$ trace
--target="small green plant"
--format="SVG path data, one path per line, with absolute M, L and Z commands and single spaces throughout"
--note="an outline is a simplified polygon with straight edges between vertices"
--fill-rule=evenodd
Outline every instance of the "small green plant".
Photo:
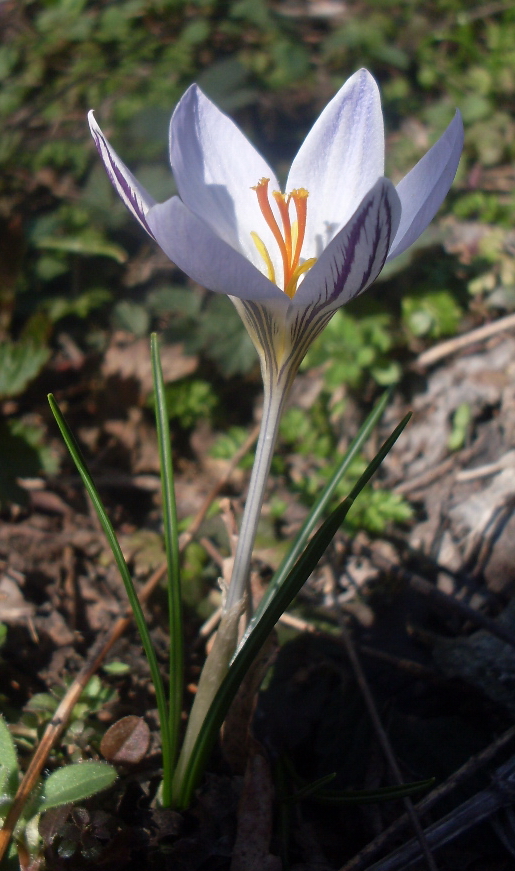
M 317 494 L 332 478 L 338 465 L 334 458 L 336 450 L 336 438 L 329 421 L 329 414 L 324 402 L 319 400 L 307 412 L 297 408 L 288 409 L 283 416 L 280 430 L 282 445 L 290 450 L 294 458 L 306 457 L 305 472 L 299 470 L 294 466 L 291 472 L 291 489 L 298 493 L 304 504 L 311 505 Z M 369 485 L 363 491 L 364 497 L 343 524 L 349 529 L 365 529 L 374 534 L 382 533 L 391 523 L 404 523 L 412 517 L 411 505 L 399 494 Z M 367 467 L 367 462 L 363 456 L 355 456 L 334 492 L 333 507 L 354 486 Z
M 448 446 L 449 450 L 454 451 L 460 450 L 465 444 L 469 431 L 472 418 L 471 406 L 467 403 L 461 403 L 454 413 L 452 421 L 452 429 L 448 441 Z
M 401 373 L 400 366 L 387 355 L 393 347 L 392 316 L 382 312 L 363 316 L 359 318 L 343 310 L 338 310 L 322 334 L 315 342 L 305 358 L 302 368 L 307 369 L 323 365 L 324 379 L 328 391 L 345 384 L 356 389 L 362 385 L 366 376 L 370 375 L 380 386 L 388 386 L 397 382 Z
M 463 312 L 451 293 L 445 290 L 432 290 L 428 292 L 407 296 L 402 299 L 402 313 L 403 323 L 409 333 L 416 337 L 428 337 L 436 340 L 446 335 L 452 335 L 457 331 Z
M 178 527 L 174 491 L 168 411 L 156 337 L 154 334 L 151 346 L 158 441 L 161 463 L 165 541 L 168 567 L 168 595 L 170 631 L 169 695 L 167 696 L 152 642 L 127 564 L 114 531 L 77 444 L 53 397 L 49 397 L 51 407 L 64 439 L 94 506 L 120 571 L 149 663 L 156 696 L 162 739 L 163 767 L 162 800 L 164 806 L 186 807 L 190 802 L 226 714 L 241 682 L 276 622 L 305 582 L 343 521 L 359 493 L 363 490 L 406 424 L 409 416 L 400 424 L 372 461 L 364 470 L 344 500 L 333 509 L 315 533 L 317 526 L 330 509 L 336 490 L 382 413 L 388 398 L 386 394 L 371 413 L 344 457 L 336 466 L 286 557 L 273 579 L 236 651 L 225 663 L 222 678 L 197 722 L 190 719 L 190 731 L 186 733 L 180 756 L 179 751 L 183 675 L 181 577 L 179 562 Z M 223 626 L 216 637 L 224 637 Z
M 19 418 L 7 418 L 0 421 L 0 455 L 10 458 L 8 463 L 3 463 L 0 469 L 0 507 L 4 508 L 10 503 L 25 505 L 28 501 L 27 491 L 20 485 L 19 478 L 36 476 L 44 472 L 50 475 L 55 474 L 58 470 L 58 461 L 56 455 L 48 446 L 45 441 L 45 429 L 36 423 L 31 423 Z
M 212 387 L 207 381 L 199 379 L 187 379 L 167 385 L 165 389 L 165 396 L 170 420 L 176 421 L 185 429 L 191 429 L 199 419 L 208 419 L 216 407 L 218 401 Z
M 210 455 L 216 459 L 231 460 L 236 453 L 243 445 L 248 437 L 248 431 L 243 427 L 233 426 L 223 433 L 219 435 L 210 450 Z M 253 457 L 250 451 L 241 459 L 240 467 L 244 469 L 248 469 L 252 467 Z
M 116 770 L 108 763 L 92 760 L 61 767 L 49 774 L 39 783 L 26 804 L 15 828 L 7 860 L 9 867 L 16 867 L 17 854 L 35 856 L 41 844 L 38 832 L 38 823 L 40 815 L 46 810 L 64 805 L 81 801 L 113 785 L 117 777 Z M 9 729 L 4 719 L 0 715 L 0 820 L 5 820 L 16 795 L 20 778 L 19 764 L 15 745 Z M 20 861 L 21 866 L 25 867 L 25 861 Z
M 100 744 L 102 734 L 95 722 L 94 715 L 104 708 L 106 704 L 115 700 L 117 696 L 116 691 L 97 676 L 93 676 L 82 691 L 79 701 L 75 705 L 71 713 L 61 744 L 68 746 L 68 756 L 73 761 L 82 761 L 85 749 L 91 745 L 96 746 Z M 13 724 L 11 730 L 19 745 L 33 750 L 45 728 L 52 719 L 66 691 L 69 681 L 65 681 L 65 686 L 57 686 L 51 692 L 34 694 L 25 705 L 19 724 Z

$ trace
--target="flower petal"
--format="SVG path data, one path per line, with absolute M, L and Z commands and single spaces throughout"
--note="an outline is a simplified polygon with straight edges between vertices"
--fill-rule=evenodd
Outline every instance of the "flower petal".
M 307 274 L 292 301 L 292 308 L 311 305 L 315 313 L 333 311 L 355 297 L 373 282 L 383 267 L 392 239 L 396 232 L 401 214 L 400 202 L 394 186 L 388 179 L 380 178 L 364 198 L 347 225 L 339 232 Z
M 129 210 L 149 234 L 153 235 L 148 225 L 146 217 L 148 212 L 156 202 L 153 198 L 137 180 L 120 159 L 117 154 L 103 134 L 94 117 L 93 111 L 89 111 L 88 118 L 91 132 L 100 156 L 103 162 L 109 178 L 120 197 Z
M 306 232 L 303 253 L 305 259 L 320 255 L 322 251 L 351 217 L 367 192 L 384 173 L 384 130 L 379 91 L 375 81 L 368 71 L 363 69 L 354 74 L 343 86 L 323 111 L 303 143 L 291 167 L 286 190 L 302 187 L 309 191 Z
M 181 99 L 173 114 L 170 129 L 170 158 L 180 197 L 190 210 L 205 222 L 218 236 L 261 268 L 263 264 L 250 235 L 253 230 L 262 238 L 271 256 L 275 256 L 275 246 L 258 204 L 257 197 L 252 189 L 263 176 L 271 179 L 271 190 L 278 189 L 278 183 L 272 170 L 235 124 L 212 103 L 196 85 L 192 85 Z
M 188 209 L 178 197 L 174 197 L 164 203 L 155 205 L 148 213 L 147 218 L 150 230 L 157 242 L 170 259 L 188 275 L 200 284 L 214 291 L 220 292 L 244 299 L 256 300 L 275 299 L 283 300 L 286 309 L 289 302 L 288 298 L 242 255 L 221 239 L 201 220 Z
M 422 233 L 436 214 L 452 183 L 458 166 L 463 146 L 464 137 L 463 124 L 458 110 L 454 118 L 440 138 L 398 185 L 397 192 L 401 200 L 402 212 L 400 224 L 388 256 L 389 261 L 404 252 Z

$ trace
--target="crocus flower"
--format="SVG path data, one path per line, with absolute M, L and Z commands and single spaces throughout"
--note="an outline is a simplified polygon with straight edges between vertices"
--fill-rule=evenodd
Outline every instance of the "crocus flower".
M 199 284 L 232 297 L 271 376 L 294 372 L 308 347 L 336 309 L 359 294 L 375 280 L 386 260 L 398 256 L 419 237 L 439 208 L 454 178 L 463 144 L 463 130 L 459 112 L 441 137 L 397 187 L 384 177 L 384 130 L 378 87 L 366 69 L 354 74 L 324 109 L 294 159 L 283 194 L 272 169 L 229 118 L 193 84 L 174 110 L 170 130 L 170 159 L 179 195 L 157 204 L 117 156 L 90 113 L 90 128 L 110 179 L 128 208 L 174 263 Z
M 127 207 L 173 262 L 198 283 L 214 291 L 228 294 L 239 311 L 260 356 L 265 390 L 263 421 L 227 604 L 234 605 L 241 599 L 282 406 L 290 385 L 307 348 L 339 307 L 362 292 L 375 280 L 387 259 L 397 257 L 420 236 L 439 208 L 454 178 L 463 145 L 463 126 L 458 112 L 438 141 L 396 187 L 384 175 L 384 130 L 378 87 L 367 70 L 359 70 L 342 87 L 319 116 L 294 159 L 283 194 L 273 171 L 240 130 L 193 84 L 174 110 L 170 130 L 170 159 L 179 195 L 160 204 L 141 186 L 110 145 L 90 112 L 91 132 L 110 179 Z
M 90 112 L 90 129 L 111 181 L 129 210 L 175 264 L 201 285 L 229 295 L 240 314 L 260 356 L 264 385 L 264 400 L 262 424 L 222 620 L 212 650 L 203 669 L 174 778 L 174 789 L 180 797 L 189 762 L 202 724 L 236 647 L 239 619 L 245 604 L 252 550 L 281 413 L 292 380 L 307 349 L 338 307 L 360 294 L 376 279 L 386 261 L 399 255 L 415 241 L 435 215 L 454 178 L 462 149 L 463 129 L 459 112 L 439 140 L 396 187 L 384 177 L 384 132 L 378 87 L 369 73 L 362 69 L 349 79 L 322 112 L 294 159 L 283 193 L 273 171 L 231 120 L 218 110 L 195 85 L 186 92 L 173 113 L 170 132 L 170 158 L 179 195 L 157 204 L 115 153 Z

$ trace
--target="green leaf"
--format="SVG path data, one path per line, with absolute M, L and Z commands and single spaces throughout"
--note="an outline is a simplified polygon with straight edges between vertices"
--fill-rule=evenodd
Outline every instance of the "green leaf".
M 412 782 L 396 786 L 386 787 L 368 790 L 311 790 L 305 793 L 306 788 L 300 790 L 291 797 L 289 801 L 299 800 L 312 792 L 316 801 L 328 804 L 362 804 L 398 800 L 430 788 L 435 782 L 434 777 L 429 779 Z M 323 783 L 328 778 L 322 778 L 319 783 Z M 318 787 L 318 783 L 313 785 Z
M 185 378 L 167 385 L 164 389 L 164 394 L 169 420 L 177 420 L 184 429 L 192 428 L 198 420 L 208 419 L 217 404 L 217 397 L 210 383 L 202 379 Z M 151 404 L 155 404 L 155 395 L 149 399 Z
M 127 253 L 119 246 L 113 243 L 107 242 L 99 235 L 88 231 L 75 237 L 45 237 L 37 241 L 37 247 L 44 250 L 51 250 L 87 256 L 100 256 L 112 259 L 121 264 L 125 263 L 127 259 Z
M 192 340 L 193 348 L 198 350 L 202 349 L 208 357 L 216 363 L 224 376 L 228 377 L 249 372 L 256 363 L 256 352 L 239 316 L 229 300 L 220 294 L 213 294 L 203 312 L 196 330 L 196 338 Z M 189 348 L 189 341 L 185 347 Z
M 456 410 L 453 416 L 452 429 L 451 433 L 448 439 L 448 446 L 449 450 L 454 451 L 461 449 L 465 443 L 469 429 L 472 416 L 472 412 L 469 403 L 461 403 Z
M 155 333 L 151 337 L 151 355 L 155 400 L 156 423 L 158 439 L 162 493 L 164 529 L 167 563 L 167 584 L 170 640 L 169 663 L 169 679 L 170 687 L 168 711 L 168 723 L 161 723 L 162 733 L 164 775 L 163 780 L 163 804 L 166 808 L 171 802 L 171 784 L 172 769 L 177 757 L 182 708 L 184 671 L 183 658 L 183 635 L 179 538 L 170 434 L 164 384 L 157 337 Z
M 30 341 L 14 342 L 9 340 L 5 340 L 0 343 L 0 399 L 15 396 L 23 392 L 26 387 L 42 370 L 50 355 L 50 350 L 44 346 L 39 346 Z
M 457 330 L 462 314 L 462 310 L 456 302 L 451 292 L 445 290 L 426 292 L 403 297 L 402 306 L 403 321 L 407 329 L 416 337 L 427 336 L 435 339 L 445 335 L 453 335 Z
M 113 312 L 113 324 L 115 328 L 130 332 L 139 337 L 145 336 L 148 332 L 150 321 L 149 314 L 145 307 L 137 303 L 126 300 L 122 300 L 115 305 Z
M 163 683 L 156 654 L 145 619 L 144 613 L 125 559 L 111 522 L 103 505 L 79 446 L 73 434 L 59 408 L 53 396 L 49 393 L 48 400 L 52 411 L 66 445 L 84 485 L 89 495 L 98 518 L 108 542 L 121 575 L 140 637 L 149 665 L 156 698 L 162 732 L 162 740 L 164 745 L 167 739 L 168 707 Z
M 15 745 L 7 724 L 0 714 L 0 794 L 9 796 L 11 799 L 15 795 L 18 784 L 18 763 Z
M 112 766 L 106 763 L 97 761 L 86 761 L 61 768 L 51 774 L 44 783 L 43 794 L 39 801 L 39 812 L 54 807 L 83 800 L 113 785 L 117 777 L 117 772 Z
M 54 323 L 65 317 L 74 316 L 83 319 L 87 317 L 92 311 L 106 304 L 111 299 L 111 295 L 109 291 L 103 288 L 92 288 L 77 296 L 61 297 L 55 297 L 45 302 L 44 306 L 50 320 Z
M 104 664 L 102 668 L 105 673 L 114 676 L 124 675 L 131 671 L 131 666 L 127 663 L 116 661 L 112 661 L 112 662 Z
M 245 636 L 249 634 L 278 587 L 282 584 L 309 541 L 310 537 L 324 516 L 337 492 L 338 486 L 353 463 L 381 417 L 391 396 L 391 391 L 386 391 L 366 419 L 352 443 L 331 476 L 298 533 L 292 546 L 274 575 L 246 631 Z
M 344 501 L 330 514 L 278 586 L 273 583 L 273 595 L 267 596 L 265 606 L 251 623 L 252 631 L 246 633 L 215 696 L 202 725 L 181 781 L 174 784 L 176 805 L 180 808 L 188 805 L 226 714 L 246 673 L 277 622 L 306 581 L 344 520 L 354 501 L 373 475 L 403 430 L 412 415 L 408 414 L 388 438 Z
M 44 428 L 27 424 L 22 420 L 8 420 L 0 422 L 0 505 L 4 506 L 10 503 L 25 505 L 28 499 L 27 491 L 17 483 L 19 478 L 34 477 L 45 471 L 51 474 L 57 471 L 57 462 L 55 454 L 44 443 Z

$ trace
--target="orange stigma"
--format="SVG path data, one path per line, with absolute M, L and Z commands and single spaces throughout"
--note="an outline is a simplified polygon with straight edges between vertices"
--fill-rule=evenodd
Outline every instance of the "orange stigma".
M 300 277 L 316 262 L 316 258 L 311 258 L 300 264 L 300 257 L 305 235 L 307 212 L 307 205 L 308 191 L 302 188 L 296 189 L 287 195 L 275 190 L 272 195 L 277 205 L 282 225 L 282 231 L 273 213 L 268 191 L 269 179 L 263 178 L 251 189 L 256 191 L 259 205 L 264 218 L 272 233 L 279 248 L 283 265 L 284 291 L 291 299 L 295 295 Z M 259 252 L 265 261 L 269 279 L 276 284 L 275 273 L 269 253 L 262 241 L 256 233 L 251 233 L 252 237 Z M 290 218 L 290 205 L 293 201 L 296 213 L 296 220 L 292 222 Z

